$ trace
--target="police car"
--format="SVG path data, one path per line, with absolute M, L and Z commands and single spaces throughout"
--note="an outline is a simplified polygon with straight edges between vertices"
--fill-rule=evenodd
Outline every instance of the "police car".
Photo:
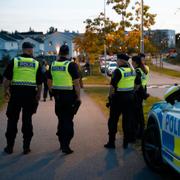
M 148 117 L 148 121 L 146 130 L 145 130 L 142 142 L 142 146 L 143 156 L 146 163 L 151 169 L 158 171 L 162 171 L 165 164 L 168 164 L 180 174 L 180 86 L 175 85 L 168 89 L 165 95 L 165 101 L 154 104 L 149 113 Z

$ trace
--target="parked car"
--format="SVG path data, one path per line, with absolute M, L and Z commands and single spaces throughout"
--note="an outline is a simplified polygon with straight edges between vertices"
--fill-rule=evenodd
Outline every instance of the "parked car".
M 105 73 L 105 70 L 107 70 L 107 68 L 110 62 L 109 60 L 104 61 L 104 60 L 100 62 L 100 69 L 101 73 Z
M 168 89 L 165 95 L 165 101 L 159 102 L 153 105 L 149 113 L 148 118 L 147 127 L 144 133 L 144 136 L 142 140 L 142 146 L 143 156 L 146 163 L 151 169 L 158 171 L 162 171 L 167 163 L 169 165 L 180 174 L 180 86 L 175 85 Z
M 113 61 L 111 61 L 108 66 L 107 69 L 107 73 L 110 77 L 111 76 L 113 72 L 117 67 L 117 63 Z

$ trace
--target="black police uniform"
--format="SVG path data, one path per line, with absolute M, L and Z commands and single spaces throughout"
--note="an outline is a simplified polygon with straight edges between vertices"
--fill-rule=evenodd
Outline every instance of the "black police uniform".
M 133 89 L 132 91 L 121 92 L 117 91 L 116 92 L 118 82 L 121 80 L 122 75 L 118 68 L 113 73 L 112 77 L 111 82 L 110 84 L 114 87 L 115 91 L 115 92 L 112 96 L 110 108 L 110 116 L 108 122 L 109 137 L 109 141 L 105 146 L 105 147 L 110 148 L 115 148 L 115 138 L 117 131 L 117 127 L 120 115 L 122 114 L 122 126 L 124 135 L 123 142 L 123 147 L 126 148 L 127 148 L 129 142 L 134 142 L 135 132 L 134 126 L 135 108 L 135 97 Z M 124 68 L 129 67 L 125 65 L 126 66 L 121 66 Z
M 23 146 L 24 150 L 29 148 L 30 144 L 33 134 L 32 115 L 36 112 L 38 104 L 37 99 L 36 101 L 36 96 L 37 90 L 36 92 L 36 87 L 31 86 L 15 85 L 11 85 L 10 88 L 10 95 L 11 93 L 10 100 L 9 100 L 6 114 L 8 118 L 7 128 L 5 136 L 6 136 L 7 142 L 7 147 L 12 148 L 13 148 L 17 132 L 17 125 L 19 117 L 22 108 L 22 124 L 23 142 Z M 13 77 L 13 74 L 14 60 L 12 60 L 5 70 L 4 75 L 5 78 L 11 81 Z M 36 76 L 36 82 L 37 86 L 42 84 L 42 79 L 41 68 L 39 65 Z M 23 54 L 19 57 L 27 58 L 31 57 L 31 56 L 24 54 Z
M 139 86 L 137 87 L 139 88 L 135 89 L 136 108 L 136 120 L 135 127 L 137 131 L 136 134 L 137 138 L 140 138 L 141 140 L 144 131 L 145 123 L 143 107 L 144 94 L 145 96 L 146 92 L 142 85 L 142 79 L 141 81 L 142 74 L 140 70 L 139 71 L 139 67 L 138 66 L 135 70 L 136 72 L 135 85 Z
M 47 78 L 48 70 L 47 71 L 45 66 L 42 66 L 43 81 L 44 86 L 43 95 L 43 99 L 45 102 L 48 95 L 48 91 L 49 93 L 50 99 L 51 101 L 53 96 L 51 92 L 51 90 L 50 92 L 48 86 L 47 82 Z
M 54 96 L 55 102 L 55 112 L 58 118 L 58 124 L 57 131 L 56 135 L 58 136 L 61 148 L 64 149 L 69 149 L 70 142 L 74 135 L 73 121 L 74 113 L 74 109 L 73 105 L 75 104 L 77 98 L 76 95 L 74 87 L 73 90 L 59 90 L 53 89 L 52 92 Z M 79 77 L 77 66 L 74 62 L 71 62 L 68 67 L 68 71 L 70 74 L 72 78 L 72 80 L 78 79 Z M 69 60 L 65 57 L 61 56 L 59 60 L 58 61 L 66 61 Z M 52 81 L 52 75 L 50 70 L 48 74 L 48 79 L 51 79 Z M 51 66 L 49 69 L 51 70 Z

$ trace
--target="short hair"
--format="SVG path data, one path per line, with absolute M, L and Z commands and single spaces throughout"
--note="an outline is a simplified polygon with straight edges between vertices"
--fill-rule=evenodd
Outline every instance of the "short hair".
M 29 42 L 24 42 L 22 45 L 22 49 L 33 49 L 34 45 Z
M 139 53 L 139 55 L 142 59 L 142 57 L 145 58 L 146 57 L 144 53 Z
M 64 44 L 64 46 L 63 44 L 60 48 L 59 54 L 62 55 L 68 55 L 69 53 L 69 47 L 68 46 Z

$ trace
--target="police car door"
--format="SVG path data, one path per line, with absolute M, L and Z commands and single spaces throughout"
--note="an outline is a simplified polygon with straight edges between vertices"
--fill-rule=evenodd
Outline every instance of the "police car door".
M 162 136 L 162 155 L 166 161 L 167 161 L 174 167 L 179 171 L 180 169 L 180 104 L 179 102 L 170 108 L 165 109 L 163 116 Z

